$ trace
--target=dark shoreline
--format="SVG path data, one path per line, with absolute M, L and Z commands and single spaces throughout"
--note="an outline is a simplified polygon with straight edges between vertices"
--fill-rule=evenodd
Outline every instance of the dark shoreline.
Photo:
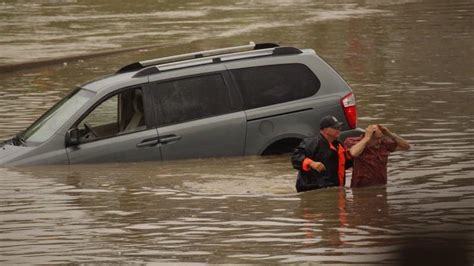
M 152 45 L 136 47 L 125 48 L 112 50 L 108 51 L 102 51 L 83 54 L 71 56 L 65 56 L 63 57 L 32 61 L 19 63 L 14 63 L 10 64 L 0 65 L 0 74 L 9 73 L 23 70 L 28 69 L 53 65 L 60 64 L 77 60 L 92 58 L 111 55 L 116 54 L 144 49 L 155 48 L 162 46 L 163 44 Z

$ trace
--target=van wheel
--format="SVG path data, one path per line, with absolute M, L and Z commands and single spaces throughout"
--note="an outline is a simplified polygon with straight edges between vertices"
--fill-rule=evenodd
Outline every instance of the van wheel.
M 265 156 L 266 155 L 275 155 L 288 153 L 292 152 L 297 145 L 301 142 L 301 139 L 297 138 L 287 138 L 278 141 L 274 143 L 267 147 L 261 155 Z

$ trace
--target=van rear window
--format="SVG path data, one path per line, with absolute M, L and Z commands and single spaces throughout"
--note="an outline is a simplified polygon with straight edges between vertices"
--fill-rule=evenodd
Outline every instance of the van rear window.
M 246 109 L 261 107 L 301 99 L 314 95 L 319 89 L 321 84 L 319 79 L 314 75 L 312 71 L 302 64 L 285 64 L 281 65 L 277 65 L 263 66 L 230 70 L 242 94 L 245 103 Z

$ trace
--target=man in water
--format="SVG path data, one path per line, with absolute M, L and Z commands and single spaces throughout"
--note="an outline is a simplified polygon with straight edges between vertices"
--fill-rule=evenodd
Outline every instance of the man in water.
M 291 158 L 293 167 L 299 171 L 297 178 L 296 187 L 297 192 L 299 192 L 333 186 L 344 186 L 345 182 L 345 170 L 350 167 L 352 162 L 349 154 L 341 143 L 337 139 L 340 135 L 342 123 L 333 116 L 324 116 L 320 122 L 320 133 L 317 137 L 308 138 L 302 141 L 293 153 Z
M 344 143 L 345 147 L 349 150 L 350 154 L 353 158 L 353 170 L 351 183 L 351 187 L 361 187 L 379 185 L 385 185 L 387 182 L 387 164 L 389 154 L 397 150 L 407 150 L 410 148 L 410 144 L 405 140 L 382 125 L 369 125 L 366 130 L 365 134 L 360 137 L 347 138 Z

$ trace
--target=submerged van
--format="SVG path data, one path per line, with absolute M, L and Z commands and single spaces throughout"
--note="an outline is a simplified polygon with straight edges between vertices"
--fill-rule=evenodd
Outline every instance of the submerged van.
M 281 47 L 275 44 L 251 44 L 198 52 L 138 62 L 125 66 L 112 75 L 83 85 L 73 90 L 24 131 L 0 145 L 0 165 L 74 164 L 85 163 L 152 161 L 210 157 L 278 154 L 291 151 L 303 138 L 318 134 L 320 117 L 331 114 L 344 122 L 342 137 L 359 135 L 362 131 L 356 127 L 356 106 L 355 97 L 347 83 L 311 49 L 300 49 L 292 47 Z

